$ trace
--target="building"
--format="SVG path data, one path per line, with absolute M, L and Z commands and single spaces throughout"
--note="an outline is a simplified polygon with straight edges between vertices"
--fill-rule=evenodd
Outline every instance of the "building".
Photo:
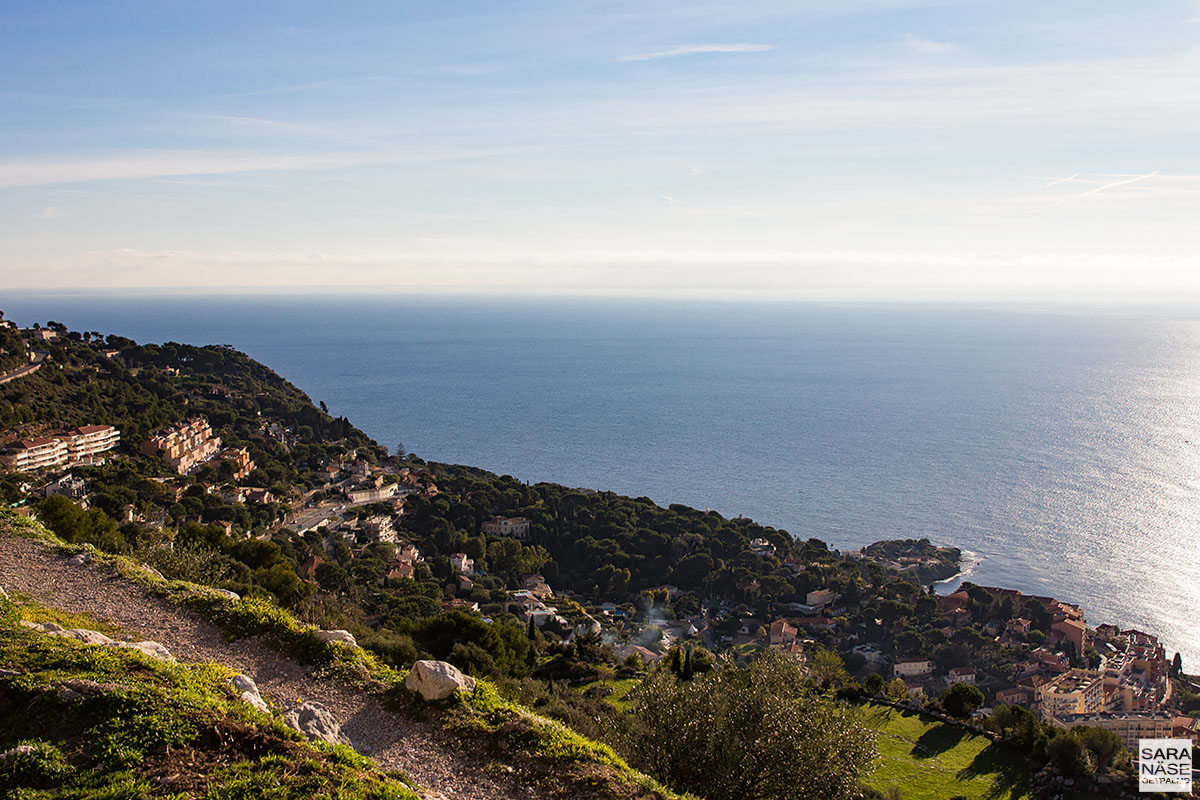
M 806 598 L 806 604 L 811 607 L 820 608 L 832 602 L 836 599 L 836 595 L 832 590 L 826 589 L 819 589 L 807 593 Z
M 796 641 L 798 634 L 798 628 L 789 624 L 786 619 L 777 619 L 769 626 L 769 644 L 775 646 L 788 645 Z
M 82 479 L 69 473 L 41 488 L 42 495 L 47 498 L 58 495 L 63 496 L 75 501 L 83 501 L 87 494 L 87 483 Z
M 966 683 L 971 685 L 975 685 L 977 680 L 977 675 L 975 669 L 971 667 L 960 667 L 950 669 L 945 681 L 948 686 L 952 686 L 958 683 Z
M 213 435 L 211 427 L 204 417 L 193 417 L 185 422 L 176 424 L 163 429 L 145 441 L 142 446 L 142 453 L 153 456 L 161 456 L 171 468 L 179 474 L 185 474 L 195 465 L 210 460 L 221 448 L 221 439 Z
M 450 558 L 451 564 L 456 573 L 473 574 L 474 570 L 474 560 L 470 558 L 464 553 L 454 553 Z
M 98 455 L 113 449 L 120 443 L 120 431 L 111 425 L 89 425 L 79 427 L 58 436 L 68 446 L 68 463 L 96 463 Z
M 750 550 L 760 557 L 767 557 L 772 556 L 776 553 L 776 548 L 770 541 L 762 538 L 754 538 L 750 543 Z
M 1030 691 L 1027 687 L 1021 686 L 1015 686 L 1001 690 L 996 693 L 995 700 L 997 704 L 1003 703 L 1013 705 L 1028 706 L 1033 698 Z
M 1119 736 L 1127 750 L 1136 753 L 1139 739 L 1160 739 L 1173 737 L 1175 715 L 1165 711 L 1139 711 L 1137 712 L 1102 712 L 1082 714 L 1065 715 L 1047 720 L 1052 723 L 1067 728 L 1083 725 L 1111 730 Z
M 65 466 L 68 461 L 69 450 L 65 442 L 55 437 L 36 437 L 38 438 L 25 439 L 10 445 L 2 457 L 5 466 L 18 472 L 31 472 L 44 469 L 55 469 Z
M 223 461 L 229 461 L 233 462 L 234 470 L 231 480 L 240 480 L 244 478 L 253 470 L 255 466 L 247 449 L 243 447 L 229 447 L 221 451 L 217 457 Z
M 481 527 L 482 531 L 485 535 L 509 537 L 520 539 L 525 539 L 529 535 L 531 523 L 528 518 L 520 517 L 496 517 L 483 523 Z
M 911 657 L 897 660 L 893 665 L 892 671 L 894 677 L 901 677 L 905 678 L 922 676 L 931 674 L 933 670 L 932 662 L 927 658 Z
M 244 491 L 245 503 L 265 504 L 274 502 L 275 497 L 271 491 L 265 488 L 257 487 L 246 487 Z
M 1104 699 L 1103 682 L 1099 672 L 1090 670 L 1071 669 L 1036 688 L 1037 711 L 1043 720 L 1047 720 L 1075 715 L 1095 714 L 1104 710 Z
M 1057 631 L 1063 635 L 1064 640 L 1070 642 L 1075 648 L 1075 652 L 1080 655 L 1084 653 L 1086 638 L 1086 624 L 1080 619 L 1067 617 L 1051 624 L 1051 630 Z
M 398 488 L 396 483 L 379 486 L 366 486 L 347 490 L 344 495 L 351 503 L 360 504 L 385 501 L 396 495 Z
M 530 591 L 535 597 L 544 600 L 552 597 L 553 592 L 541 574 L 529 574 L 524 576 L 522 580 L 526 590 Z
M 362 520 L 360 529 L 367 535 L 376 541 L 395 543 L 398 538 L 391 517 L 380 515 Z

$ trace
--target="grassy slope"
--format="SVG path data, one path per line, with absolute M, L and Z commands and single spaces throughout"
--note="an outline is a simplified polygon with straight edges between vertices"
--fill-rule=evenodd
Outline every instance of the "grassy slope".
M 880 763 L 866 783 L 884 791 L 892 785 L 900 787 L 903 798 L 915 800 L 944 800 L 961 795 L 974 800 L 1015 800 L 1028 797 L 1028 772 L 1018 756 L 993 744 L 986 738 L 970 734 L 962 729 L 913 712 L 902 712 L 887 706 L 868 704 L 865 708 L 866 719 L 877 729 Z
M 43 527 L 0 508 L 0 533 L 34 538 L 65 552 L 89 551 L 95 560 L 112 564 L 120 574 L 170 602 L 192 608 L 235 637 L 263 634 L 271 636 L 288 652 L 303 662 L 323 664 L 328 675 L 387 696 L 418 714 L 432 712 L 439 715 L 444 726 L 462 736 L 481 739 L 493 746 L 499 745 L 511 756 L 535 762 L 559 787 L 615 798 L 662 798 L 668 800 L 679 797 L 630 767 L 606 745 L 586 739 L 557 721 L 542 717 L 501 698 L 490 683 L 480 679 L 476 693 L 427 709 L 401 686 L 407 673 L 390 669 L 365 651 L 319 642 L 311 635 L 316 628 L 299 623 L 288 612 L 262 600 L 244 599 L 234 602 L 205 587 L 178 581 L 166 581 L 125 557 L 102 554 L 89 546 L 67 545 Z M 36 621 L 56 621 L 51 610 L 27 611 Z
M 277 721 L 239 701 L 227 684 L 233 672 L 215 664 L 168 664 L 127 649 L 88 646 L 21 627 L 17 618 L 82 626 L 94 630 L 106 627 L 80 614 L 67 615 L 26 601 L 0 600 L 0 667 L 20 674 L 0 676 L 0 707 L 21 712 L 0 715 L 0 750 L 27 744 L 36 749 L 11 759 L 0 774 L 0 791 L 19 798 L 76 798 L 194 797 L 216 800 L 250 797 L 409 800 L 417 798 L 399 775 L 386 774 L 345 746 L 311 746 Z

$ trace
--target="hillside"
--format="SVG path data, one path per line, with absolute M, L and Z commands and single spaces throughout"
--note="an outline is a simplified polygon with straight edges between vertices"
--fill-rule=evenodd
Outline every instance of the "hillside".
M 54 549 L 51 534 L 11 517 L 0 519 L 0 569 L 7 593 L 1 691 L 6 708 L 30 702 L 46 705 L 45 715 L 8 716 L 0 731 L 0 747 L 7 750 L 29 740 L 61 776 L 96 767 L 85 779 L 125 787 L 151 785 L 158 794 L 182 790 L 194 797 L 244 796 L 276 783 L 282 797 L 303 796 L 314 787 L 348 786 L 329 796 L 406 797 L 408 789 L 385 771 L 406 775 L 423 791 L 451 799 L 586 797 L 668 797 L 606 750 L 496 699 L 485 683 L 465 703 L 428 707 L 400 687 L 404 675 L 383 668 L 357 648 L 317 643 L 310 631 L 277 609 L 218 596 L 200 587 L 165 582 L 129 561 L 96 558 L 88 564 L 71 563 L 68 549 Z M 235 672 L 251 677 L 272 711 L 287 711 L 302 701 L 319 703 L 331 713 L 347 742 L 371 762 L 333 748 L 310 751 L 265 716 L 233 702 L 225 683 Z M 16 617 L 96 630 L 131 641 L 154 640 L 182 661 L 177 667 L 133 654 L 47 638 L 17 624 Z M 78 707 L 56 701 L 50 694 L 63 685 L 88 691 L 89 702 Z M 195 787 L 199 764 L 205 764 L 229 781 Z M 111 731 L 112 745 L 80 737 L 100 730 Z M 31 768 L 30 786 L 47 777 L 45 767 Z M 80 784 L 86 795 L 101 784 Z M 269 767 L 260 775 L 256 759 Z
M 0 548 L 0 582 L 35 604 L 96 616 L 97 623 L 160 642 L 187 661 L 214 662 L 253 676 L 279 711 L 310 699 L 332 709 L 355 749 L 449 797 L 671 796 L 630 764 L 665 784 L 703 794 L 734 746 L 756 754 L 757 774 L 718 776 L 731 787 L 741 781 L 780 784 L 778 759 L 762 758 L 740 722 L 701 745 L 667 734 L 658 751 L 645 747 L 659 731 L 652 691 L 692 702 L 713 720 L 707 732 L 733 718 L 736 695 L 773 709 L 762 724 L 808 709 L 822 733 L 846 726 L 796 776 L 811 785 L 824 764 L 845 762 L 844 781 L 821 797 L 852 798 L 898 787 L 903 796 L 1022 796 L 1028 777 L 1023 757 L 1039 767 L 1050 760 L 1053 741 L 1080 755 L 1058 766 L 1076 773 L 1128 769 L 1128 759 L 1099 746 L 1094 756 L 1073 748 L 1076 735 L 1041 724 L 1022 708 L 997 703 L 1010 722 L 986 733 L 964 734 L 971 712 L 1015 684 L 1040 652 L 1063 670 L 1099 659 L 1093 648 L 1068 648 L 1057 624 L 1071 606 L 970 584 L 939 599 L 920 585 L 922 568 L 954 569 L 960 553 L 924 540 L 882 543 L 861 554 L 845 554 L 740 517 L 551 483 L 529 484 L 472 467 L 427 462 L 412 454 L 389 454 L 346 420 L 331 417 L 285 379 L 232 348 L 150 344 L 63 328 L 42 371 L 0 386 L 0 415 L 11 437 L 85 426 L 120 428 L 120 445 L 101 460 L 0 475 L 2 500 L 50 529 L 36 533 L 51 550 L 14 539 Z M 445 708 L 415 704 L 399 683 L 418 659 L 447 662 L 480 681 L 481 690 Z M 938 734 L 868 725 L 854 707 L 883 699 L 959 718 L 937 723 Z M 211 448 L 182 465 L 143 443 L 181 429 Z M 783 657 L 781 693 L 756 699 L 739 677 Z M 952 677 L 965 675 L 975 687 L 961 704 L 946 705 Z M 355 648 L 315 644 L 316 629 L 346 631 Z M 932 759 L 919 746 L 928 736 L 963 739 Z M 66 565 L 55 547 L 93 553 L 91 566 Z M 916 674 L 895 679 L 889 665 L 906 658 L 926 665 Z M 789 786 L 761 798 L 811 796 Z M 695 726 L 685 715 L 669 725 Z M 8 527 L 32 529 L 10 516 Z

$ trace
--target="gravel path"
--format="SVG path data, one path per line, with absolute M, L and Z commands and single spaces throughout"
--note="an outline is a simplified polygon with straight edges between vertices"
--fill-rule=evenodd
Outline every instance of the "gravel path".
M 374 758 L 384 769 L 399 769 L 430 791 L 430 797 L 444 796 L 448 800 L 491 800 L 498 798 L 541 800 L 551 795 L 518 782 L 513 777 L 488 769 L 488 758 L 454 747 L 455 740 L 434 726 L 417 722 L 388 711 L 372 696 L 309 677 L 308 670 L 258 637 L 226 642 L 220 630 L 194 612 L 170 605 L 117 575 L 111 568 L 101 565 L 70 565 L 35 541 L 0 533 L 0 587 L 32 595 L 44 604 L 77 613 L 84 612 L 119 627 L 129 638 L 161 642 L 181 661 L 213 661 L 253 677 L 264 697 L 285 710 L 303 699 L 323 703 L 341 723 L 343 733 L 358 751 Z

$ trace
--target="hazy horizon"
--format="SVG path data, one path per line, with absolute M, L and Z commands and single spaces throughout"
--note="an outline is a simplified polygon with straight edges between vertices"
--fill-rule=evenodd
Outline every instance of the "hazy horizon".
M 292 285 L 413 292 L 834 300 L 1089 300 L 1200 297 L 1200 157 L 1192 145 L 1200 127 L 1200 5 L 1191 0 L 1132 6 L 1114 2 L 970 4 L 945 0 L 860 0 L 846 4 L 695 3 L 466 3 L 428 8 L 366 1 L 349 7 L 283 2 L 175 7 L 142 0 L 111 6 L 19 0 L 0 15 L 0 283 L 7 288 L 288 290 Z

